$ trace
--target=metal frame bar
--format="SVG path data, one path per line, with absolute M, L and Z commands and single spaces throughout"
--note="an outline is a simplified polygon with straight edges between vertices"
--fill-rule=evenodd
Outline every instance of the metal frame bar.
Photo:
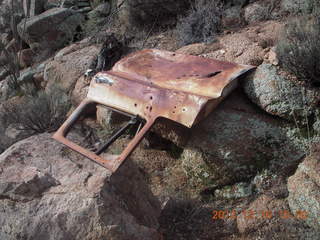
M 79 118 L 86 110 L 90 105 L 99 103 L 87 98 L 81 102 L 81 103 L 58 130 L 53 136 L 53 138 L 74 150 L 75 151 L 113 172 L 117 170 L 123 162 L 132 152 L 135 149 L 149 129 L 151 128 L 155 121 L 155 119 L 148 119 L 143 127 L 129 143 L 120 155 L 108 155 L 106 159 L 99 156 L 100 153 L 96 153 L 101 149 L 94 153 L 82 147 L 66 138 L 67 135 L 73 126 Z M 115 141 L 116 139 L 110 139 L 105 145 L 109 146 L 113 143 L 107 144 L 111 140 Z M 123 133 L 123 128 L 118 131 Z M 129 120 L 131 121 L 126 125 L 130 125 L 133 123 L 129 123 L 133 120 Z
M 99 155 L 103 152 L 113 143 L 128 129 L 135 124 L 140 121 L 138 116 L 134 117 L 132 117 L 128 123 L 121 128 L 113 135 L 112 135 L 108 141 L 98 148 L 99 149 L 94 152 L 98 155 Z

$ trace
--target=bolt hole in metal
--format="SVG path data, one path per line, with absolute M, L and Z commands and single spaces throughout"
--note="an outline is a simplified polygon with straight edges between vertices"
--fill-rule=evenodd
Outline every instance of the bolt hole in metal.
M 137 103 L 135 103 L 134 106 L 137 107 Z
M 150 96 L 150 100 L 154 99 L 152 98 L 154 97 Z

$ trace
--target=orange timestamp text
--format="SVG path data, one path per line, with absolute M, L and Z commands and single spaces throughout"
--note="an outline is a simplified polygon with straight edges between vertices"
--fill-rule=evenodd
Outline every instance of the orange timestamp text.
M 288 210 L 281 210 L 277 211 L 265 210 L 258 211 L 250 210 L 244 210 L 240 211 L 234 210 L 213 210 L 212 213 L 212 218 L 213 220 L 226 219 L 236 219 L 238 215 L 242 215 L 245 219 L 269 219 L 273 218 L 278 217 L 282 219 L 290 219 L 297 218 L 295 219 L 305 220 L 309 217 L 307 211 L 301 210 L 297 210 L 294 214 L 292 213 Z

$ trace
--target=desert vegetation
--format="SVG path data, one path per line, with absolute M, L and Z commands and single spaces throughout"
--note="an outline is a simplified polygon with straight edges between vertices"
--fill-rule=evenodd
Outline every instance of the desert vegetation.
M 32 95 L 25 95 L 23 103 L 13 103 L 3 106 L 1 117 L 1 122 L 9 124 L 13 124 L 20 130 L 29 131 L 35 133 L 52 132 L 58 129 L 65 120 L 68 112 L 70 108 L 70 103 L 68 99 L 66 94 L 58 86 L 51 88 L 49 92 L 41 91 L 37 92 Z
M 209 43 L 215 40 L 215 35 L 221 31 L 221 21 L 222 3 L 218 1 L 212 1 L 200 0 L 192 4 L 191 9 L 187 12 L 185 16 L 181 16 L 178 21 L 176 28 L 177 34 L 179 38 L 180 43 L 182 46 L 187 44 L 203 42 Z
M 300 81 L 304 82 L 309 85 L 312 85 L 318 87 L 320 86 L 320 67 L 318 63 L 320 59 L 320 50 L 318 45 L 320 38 L 320 17 L 316 16 L 316 17 L 311 19 L 305 18 L 301 19 L 288 23 L 286 28 L 280 41 L 277 46 L 277 52 L 280 62 L 285 69 L 296 76 Z
M 18 0 L 0 0 L 0 239 L 14 240 L 23 238 L 39 240 L 90 239 L 202 240 L 215 239 L 233 240 L 248 239 L 304 239 L 317 240 L 320 233 L 319 218 L 319 186 L 320 102 L 320 4 L 318 0 L 198 0 L 89 0 L 61 0 L 25 1 L 24 8 Z M 124 164 L 113 174 L 52 139 L 52 135 L 86 96 L 93 76 L 99 71 L 109 71 L 120 58 L 144 48 L 153 48 L 241 64 L 255 66 L 254 70 L 239 79 L 239 86 L 206 118 L 190 129 L 165 119 L 159 120 Z M 69 139 L 94 152 L 128 120 L 98 105 L 89 109 L 70 132 Z M 102 156 L 120 153 L 142 127 L 137 124 L 124 133 Z M 247 214 L 262 212 L 261 218 Z M 290 214 L 290 219 L 285 218 L 283 213 Z

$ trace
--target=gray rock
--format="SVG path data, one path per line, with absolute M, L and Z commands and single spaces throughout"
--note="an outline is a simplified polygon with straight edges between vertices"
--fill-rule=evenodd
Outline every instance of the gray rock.
M 276 116 L 282 117 L 289 120 L 300 123 L 305 124 L 306 119 L 314 116 L 316 112 L 318 102 L 320 101 L 320 92 L 316 89 L 308 89 L 296 84 L 279 74 L 275 66 L 268 64 L 262 64 L 257 68 L 255 72 L 245 79 L 244 84 L 244 89 L 247 95 L 250 99 L 252 101 L 264 110 L 269 113 Z
M 282 10 L 292 13 L 310 13 L 312 10 L 313 4 L 312 6 L 312 1 L 300 0 L 282 0 L 281 2 L 281 6 Z
M 34 17 L 28 18 L 24 25 L 25 20 L 18 24 L 18 31 L 20 36 L 30 47 L 35 53 L 41 51 L 45 53 L 49 54 L 58 49 L 63 47 L 67 44 L 73 41 L 75 35 L 77 31 L 84 21 L 84 17 L 80 14 L 74 11 L 69 9 L 59 8 L 54 8 L 56 9 L 51 9 L 41 14 Z
M 320 232 L 320 214 L 319 216 L 320 208 L 320 179 L 319 175 L 320 169 L 320 149 L 318 144 L 312 152 L 299 166 L 295 174 L 288 179 L 288 185 L 289 195 L 288 200 L 291 211 L 296 215 L 303 214 L 305 217 L 304 221 L 310 226 L 316 230 Z
M 288 131 L 280 121 L 269 116 L 259 111 L 239 92 L 234 92 L 221 104 L 204 120 L 192 129 L 190 135 L 191 137 L 181 156 L 181 163 L 185 173 L 189 179 L 189 183 L 196 189 L 201 190 L 232 184 L 252 177 L 259 171 L 265 169 L 269 169 L 274 172 L 285 175 L 290 173 L 289 169 L 296 166 L 304 155 L 304 151 L 299 148 L 300 143 L 292 141 L 288 135 Z
M 55 58 L 46 65 L 44 72 L 44 79 L 47 83 L 46 90 L 50 89 L 53 85 L 59 85 L 63 89 L 67 91 L 72 91 L 74 88 L 79 78 L 84 75 L 87 69 L 90 68 L 90 65 L 94 59 L 96 59 L 100 49 L 94 45 L 87 47 L 80 46 L 80 44 L 73 44 L 61 50 L 56 54 Z
M 130 239 L 137 240 L 144 239 L 149 240 L 160 239 L 160 235 L 157 233 L 160 204 L 152 195 L 136 166 L 129 160 L 114 174 L 69 150 L 61 144 L 53 140 L 50 134 L 41 134 L 24 140 L 16 144 L 0 155 L 0 239 L 11 240 L 21 238 L 38 240 L 42 239 L 55 240 L 80 239 L 113 239 L 117 240 Z

